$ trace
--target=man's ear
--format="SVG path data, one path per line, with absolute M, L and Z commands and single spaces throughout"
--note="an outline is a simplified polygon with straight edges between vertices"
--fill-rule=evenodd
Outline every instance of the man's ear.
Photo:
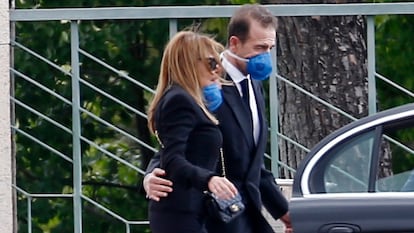
M 228 46 L 230 50 L 230 51 L 235 52 L 236 52 L 239 46 L 240 42 L 239 38 L 235 36 L 231 36 L 229 39 L 229 46 Z

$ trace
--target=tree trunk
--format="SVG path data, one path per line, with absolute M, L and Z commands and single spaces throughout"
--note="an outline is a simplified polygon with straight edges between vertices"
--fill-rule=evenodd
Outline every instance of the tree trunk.
M 339 16 L 331 17 L 311 16 L 309 17 L 279 17 L 279 27 L 277 33 L 278 72 L 282 76 L 295 83 L 316 96 L 355 117 L 359 118 L 368 115 L 367 55 L 365 18 L 361 16 Z M 279 80 L 278 87 L 280 101 L 279 124 L 281 133 L 310 149 L 325 136 L 352 120 L 318 102 Z M 295 169 L 306 154 L 302 149 L 284 140 L 279 140 L 280 160 Z M 338 3 L 338 1 L 315 1 L 303 0 L 297 1 L 270 0 L 262 2 L 275 4 L 312 3 Z M 289 170 L 281 168 L 279 176 L 283 178 L 293 178 L 293 174 Z

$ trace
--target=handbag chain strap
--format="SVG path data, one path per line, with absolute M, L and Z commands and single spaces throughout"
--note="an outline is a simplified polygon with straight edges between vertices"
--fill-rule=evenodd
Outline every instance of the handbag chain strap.
M 223 150 L 224 149 L 220 148 L 220 156 L 221 160 L 222 174 L 223 177 L 226 177 L 225 167 L 224 158 Z
M 159 137 L 158 131 L 156 129 L 155 132 L 154 131 L 157 140 L 161 147 L 162 148 L 164 148 L 164 146 L 162 142 Z

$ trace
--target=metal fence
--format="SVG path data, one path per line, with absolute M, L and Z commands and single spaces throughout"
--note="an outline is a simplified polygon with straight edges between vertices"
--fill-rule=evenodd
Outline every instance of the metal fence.
M 27 203 L 27 232 L 32 232 L 32 203 L 35 198 L 68 198 L 73 200 L 74 232 L 79 233 L 83 231 L 82 214 L 82 202 L 86 202 L 102 210 L 125 225 L 125 232 L 130 233 L 132 225 L 148 225 L 148 220 L 131 220 L 119 215 L 115 211 L 96 201 L 82 192 L 83 173 L 82 168 L 83 158 L 81 154 L 81 148 L 83 144 L 95 149 L 142 175 L 143 171 L 135 164 L 106 149 L 105 145 L 96 142 L 92 139 L 86 137 L 81 130 L 86 118 L 96 121 L 126 138 L 152 151 L 156 151 L 149 142 L 145 142 L 133 135 L 129 131 L 111 123 L 91 110 L 81 106 L 82 88 L 86 87 L 95 93 L 103 96 L 118 104 L 122 108 L 131 113 L 146 118 L 145 112 L 139 110 L 117 97 L 97 86 L 81 75 L 81 56 L 99 64 L 102 68 L 110 71 L 138 88 L 142 88 L 147 94 L 154 94 L 153 90 L 138 79 L 130 76 L 124 71 L 118 69 L 115 64 L 103 60 L 95 55 L 88 52 L 88 48 L 81 48 L 79 33 L 79 22 L 93 20 L 122 20 L 164 19 L 169 21 L 169 35 L 176 33 L 178 29 L 178 20 L 182 19 L 205 18 L 229 18 L 238 6 L 176 6 L 172 7 L 128 7 L 85 9 L 10 9 L 10 21 L 20 23 L 31 22 L 70 21 L 70 47 L 67 48 L 70 53 L 70 70 L 52 60 L 48 59 L 19 42 L 18 38 L 13 38 L 11 42 L 13 49 L 17 49 L 31 57 L 44 63 L 53 70 L 61 73 L 71 80 L 70 93 L 61 94 L 57 91 L 60 87 L 46 86 L 42 81 L 32 78 L 30 73 L 22 73 L 15 67 L 10 67 L 13 82 L 24 81 L 43 91 L 70 108 L 70 121 L 63 123 L 48 115 L 47 111 L 40 111 L 26 103 L 19 100 L 20 96 L 14 94 L 10 97 L 12 104 L 29 112 L 48 122 L 52 126 L 60 129 L 63 135 L 69 135 L 71 146 L 71 156 L 50 146 L 47 139 L 34 135 L 20 127 L 18 122 L 14 122 L 11 127 L 14 134 L 32 141 L 68 163 L 73 167 L 72 192 L 68 193 L 38 193 L 29 191 L 18 183 L 14 184 L 19 196 L 24 197 Z M 375 15 L 414 14 L 414 3 L 392 3 L 388 4 L 339 4 L 287 5 L 269 5 L 265 6 L 276 16 L 324 16 L 363 15 L 367 17 L 368 72 L 369 94 L 369 113 L 376 113 L 376 78 L 380 79 L 410 96 L 414 97 L 413 93 L 376 72 L 375 67 Z M 273 73 L 269 83 L 271 151 L 268 157 L 272 159 L 272 170 L 277 174 L 278 166 L 286 166 L 278 160 L 278 138 L 290 141 L 306 151 L 309 150 L 277 131 L 278 114 L 277 109 L 277 79 L 296 89 L 323 104 L 354 120 L 355 118 L 276 73 Z M 45 107 L 52 102 L 44 101 Z

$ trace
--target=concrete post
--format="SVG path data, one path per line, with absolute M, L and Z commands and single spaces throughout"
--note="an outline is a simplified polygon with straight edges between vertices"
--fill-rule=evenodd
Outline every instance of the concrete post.
M 10 74 L 9 70 L 10 60 L 10 48 L 9 44 L 10 40 L 9 6 L 9 0 L 0 0 L 0 28 L 3 28 L 0 31 L 0 105 L 0 181 L 0 232 L 13 232 L 13 208 L 12 189 L 11 185 L 12 183 L 12 154 L 11 150 L 12 144 L 11 140 L 10 115 Z

